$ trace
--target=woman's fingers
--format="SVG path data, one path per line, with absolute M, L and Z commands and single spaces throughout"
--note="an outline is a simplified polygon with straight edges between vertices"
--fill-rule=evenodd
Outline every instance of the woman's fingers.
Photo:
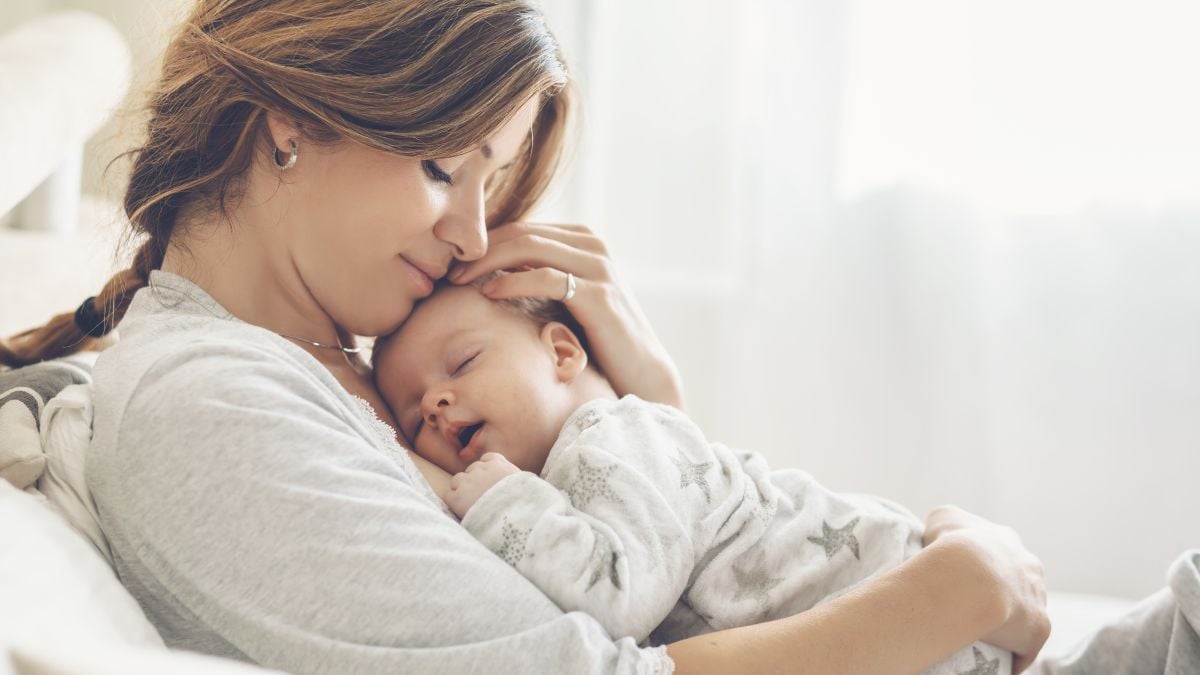
M 491 280 L 484 284 L 481 290 L 488 297 L 494 300 L 522 297 L 544 298 L 561 302 L 565 298 L 569 285 L 568 274 L 558 269 L 544 267 L 526 271 L 509 273 Z M 590 293 L 592 286 L 591 282 L 578 278 L 575 279 L 576 290 L 574 298 Z
M 489 243 L 499 243 L 527 235 L 534 235 L 557 240 L 590 252 L 606 255 L 607 250 L 602 239 L 588 228 L 582 225 L 535 223 L 524 221 L 514 221 L 488 230 Z
M 1027 549 L 1014 529 L 993 522 L 955 506 L 940 506 L 929 513 L 925 524 L 924 543 L 928 545 L 939 538 L 955 532 L 960 532 L 974 543 L 982 561 L 991 571 L 992 576 L 1002 585 L 1010 610 L 1010 615 L 1001 626 L 982 638 L 986 641 L 1014 652 L 1014 674 L 1021 672 L 1033 662 L 1049 635 L 1050 626 L 1046 606 L 1045 571 L 1041 561 Z
M 535 268 L 549 267 L 573 273 L 578 277 L 605 282 L 610 276 L 607 261 L 601 256 L 555 239 L 535 234 L 526 234 L 497 243 L 490 243 L 488 255 L 465 265 L 449 277 L 454 284 L 465 284 L 494 271 L 515 269 L 524 266 Z

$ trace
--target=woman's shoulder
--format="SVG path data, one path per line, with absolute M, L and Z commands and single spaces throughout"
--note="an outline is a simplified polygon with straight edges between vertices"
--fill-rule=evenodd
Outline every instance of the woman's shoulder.
M 132 438 L 146 439 L 146 429 L 184 444 L 215 441 L 234 430 L 252 426 L 278 430 L 280 420 L 323 420 L 327 424 L 363 432 L 352 400 L 329 371 L 304 351 L 269 331 L 192 302 L 168 303 L 140 293 L 120 326 L 120 341 L 100 354 L 93 370 L 94 421 L 93 456 L 103 455 L 108 449 L 141 447 Z
M 119 342 L 100 354 L 94 368 L 95 395 L 99 402 L 121 403 L 139 394 L 170 398 L 175 395 L 201 395 L 218 391 L 231 396 L 246 388 L 260 389 L 259 394 L 273 392 L 280 395 L 318 392 L 332 394 L 333 377 L 306 354 L 259 328 L 245 324 L 194 317 L 163 317 L 153 331 L 122 333 Z
M 245 387 L 260 387 L 279 394 L 320 391 L 331 394 L 339 390 L 331 374 L 301 349 L 263 328 L 238 320 L 195 285 L 181 277 L 155 271 L 151 285 L 139 290 L 119 327 L 119 341 L 98 356 L 94 374 L 97 401 L 121 407 L 136 394 L 172 395 L 215 387 L 231 395 Z

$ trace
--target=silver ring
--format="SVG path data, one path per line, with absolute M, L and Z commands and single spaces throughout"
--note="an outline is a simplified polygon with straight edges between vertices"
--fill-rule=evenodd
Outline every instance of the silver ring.
M 290 147 L 290 153 L 287 161 L 284 165 L 279 163 L 278 154 L 279 150 L 276 147 L 273 152 L 273 160 L 278 169 L 285 171 L 293 167 L 296 163 L 298 155 L 298 148 L 296 142 L 293 140 L 289 139 Z
M 565 303 L 573 298 L 576 292 L 576 281 L 573 273 L 567 272 L 567 287 L 566 292 L 561 301 L 561 302 Z

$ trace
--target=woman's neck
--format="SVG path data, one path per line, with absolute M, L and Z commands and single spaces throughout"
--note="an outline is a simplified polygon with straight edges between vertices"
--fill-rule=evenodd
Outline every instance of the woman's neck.
M 285 216 L 271 206 L 271 200 L 256 199 L 249 191 L 226 218 L 223 213 L 194 209 L 181 212 L 178 230 L 184 237 L 182 242 L 172 241 L 164 257 L 162 269 L 185 277 L 202 288 L 229 312 L 241 320 L 278 333 L 331 345 L 340 344 L 336 326 L 307 287 L 287 249 L 282 245 Z M 317 347 L 296 341 L 327 367 L 343 367 L 348 364 L 359 370 L 365 366 L 359 359 L 335 349 Z

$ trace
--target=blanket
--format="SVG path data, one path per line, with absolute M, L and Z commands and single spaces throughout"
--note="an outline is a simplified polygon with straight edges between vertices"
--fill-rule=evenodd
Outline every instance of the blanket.
M 22 490 L 27 489 L 40 478 L 46 467 L 46 458 L 42 449 L 40 436 L 41 422 L 46 403 L 68 386 L 91 383 L 91 367 L 86 357 L 48 361 L 17 369 L 0 372 L 0 477 Z

